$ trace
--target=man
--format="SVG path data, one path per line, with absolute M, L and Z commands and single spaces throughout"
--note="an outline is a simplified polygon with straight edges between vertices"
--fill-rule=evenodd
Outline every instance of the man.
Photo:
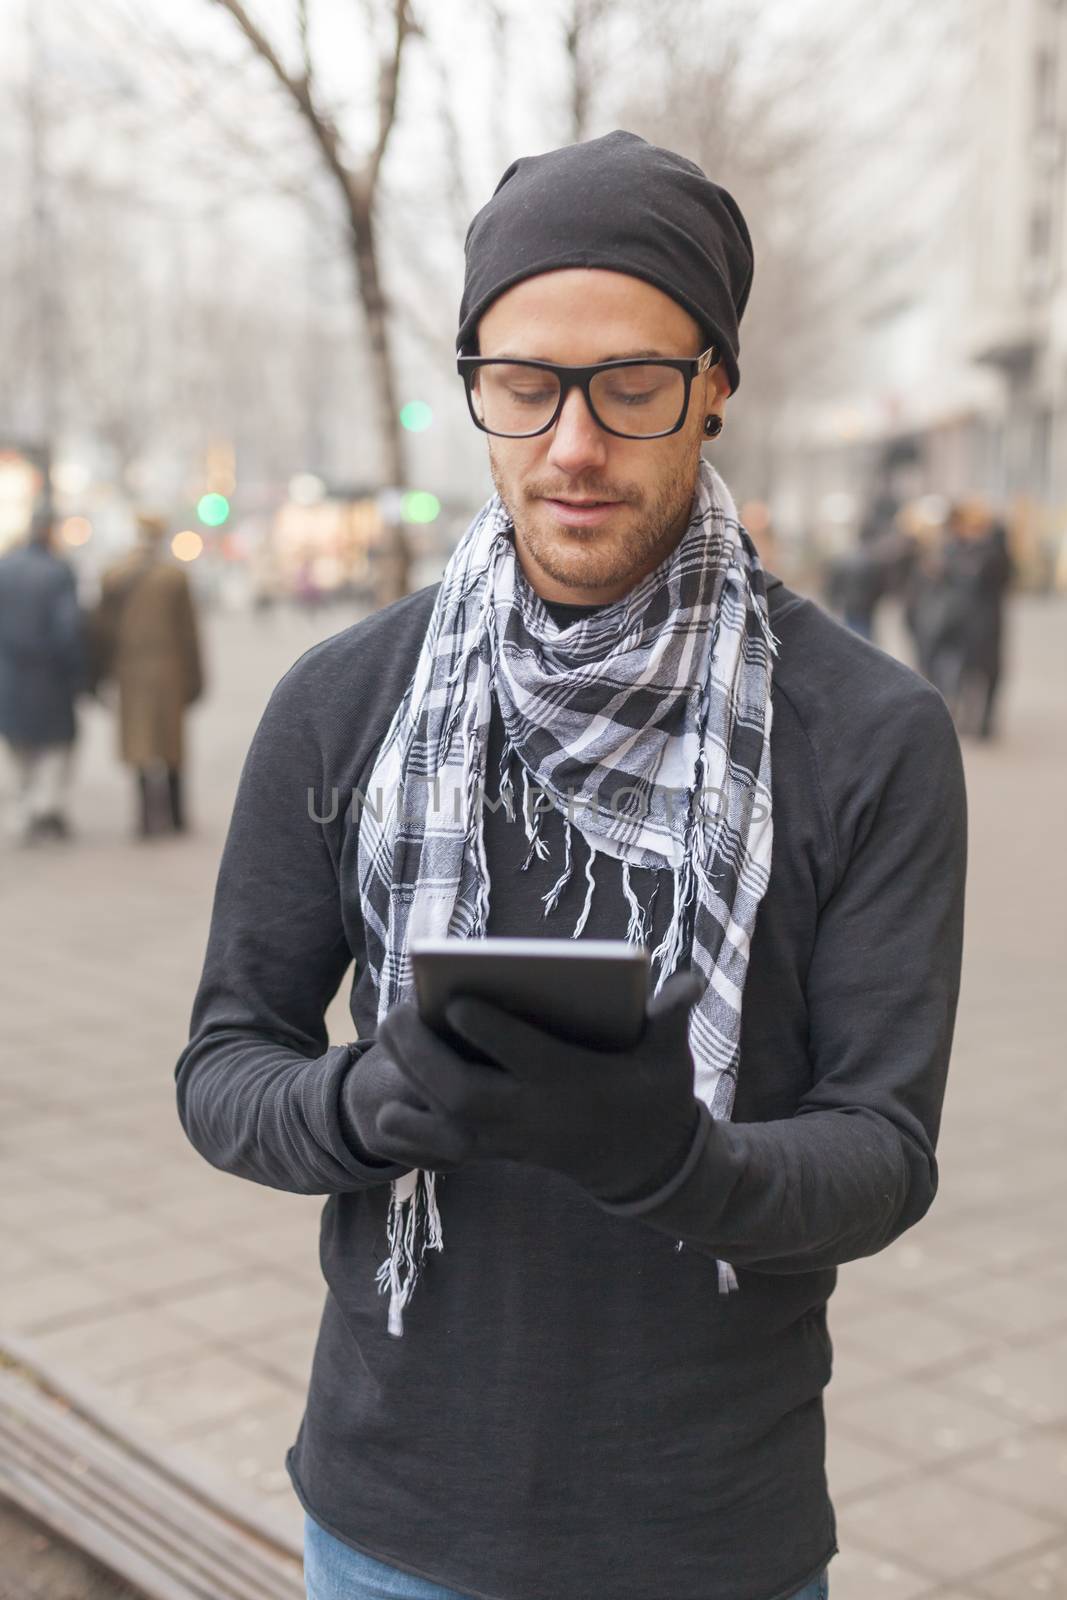
M 0 559 L 0 733 L 7 742 L 15 783 L 14 834 L 17 842 L 27 845 L 68 838 L 70 831 L 67 808 L 73 749 L 76 736 L 75 698 L 85 686 L 86 663 L 84 630 L 74 575 L 68 563 L 54 552 L 52 517 L 42 512 L 35 517 L 28 541 Z
M 273 1187 L 327 1195 L 320 1254 L 329 1286 L 305 1417 L 288 1468 L 308 1515 L 305 1566 L 311 1600 L 477 1596 L 492 1600 L 816 1600 L 837 1542 L 825 1480 L 822 1392 L 831 1372 L 825 1310 L 838 1263 L 879 1250 L 926 1212 L 936 1186 L 934 1148 L 954 1016 L 960 957 L 964 814 L 958 746 L 943 702 L 923 681 L 763 573 L 720 477 L 700 460 L 739 381 L 738 323 L 751 283 L 751 243 L 735 202 L 687 161 L 621 133 L 515 164 L 471 227 L 458 345 L 473 419 L 486 431 L 497 494 L 473 522 L 438 587 L 410 597 L 310 651 L 280 684 L 249 753 L 221 871 L 205 971 L 177 1076 L 183 1126 L 214 1165 Z M 495 1067 L 433 1036 L 410 1004 L 409 935 L 627 936 L 652 948 L 657 989 L 642 1044 L 627 1054 L 579 1051 L 482 1003 L 454 1002 L 449 1026 Z M 356 1044 L 328 1047 L 322 1014 L 353 956 Z
M 183 832 L 186 826 L 183 784 L 185 711 L 202 695 L 203 681 L 199 632 L 188 578 L 176 564 L 163 558 L 167 525 L 161 517 L 143 514 L 137 518 L 138 542 L 132 552 L 104 573 L 94 626 L 98 678 L 114 677 L 118 685 L 121 759 L 136 771 L 137 833 L 142 839 L 163 832 Z

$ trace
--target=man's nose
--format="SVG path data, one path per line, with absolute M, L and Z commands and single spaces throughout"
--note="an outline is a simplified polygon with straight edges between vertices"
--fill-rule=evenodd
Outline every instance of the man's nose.
M 548 458 L 551 464 L 569 475 L 575 475 L 592 468 L 602 467 L 606 461 L 607 436 L 595 421 L 580 389 L 574 387 L 566 397 L 561 412 L 552 431 Z

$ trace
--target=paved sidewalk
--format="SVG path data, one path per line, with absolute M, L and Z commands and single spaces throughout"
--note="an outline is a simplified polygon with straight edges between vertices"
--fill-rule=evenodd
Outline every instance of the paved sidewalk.
M 110 1395 L 114 1418 L 255 1499 L 276 1527 L 297 1537 L 300 1520 L 281 1462 L 299 1419 L 323 1291 L 317 1264 L 318 1200 L 277 1194 L 213 1172 L 187 1145 L 175 1119 L 172 1077 L 202 956 L 213 880 L 241 757 L 271 684 L 305 646 L 346 619 L 222 617 L 209 625 L 213 694 L 194 722 L 193 837 L 145 846 L 127 840 L 132 798 L 110 755 L 111 728 L 100 710 L 87 712 L 78 793 L 79 842 L 66 849 L 0 853 L 0 1024 L 5 1047 L 0 1086 L 0 1322 L 54 1366 Z M 830 1310 L 837 1368 L 829 1399 L 831 1485 L 840 1515 L 842 1554 L 832 1563 L 833 1600 L 1017 1600 L 1028 1595 L 1067 1596 L 1067 1268 L 1064 1255 L 1067 992 L 1062 908 L 1067 902 L 1063 825 L 1067 804 L 1067 606 L 1024 599 L 1014 617 L 1006 738 L 994 749 L 968 749 L 972 844 L 965 984 L 941 1148 L 942 1191 L 930 1217 L 885 1255 L 846 1267 Z M 343 1004 L 334 1002 L 332 1037 L 350 1035 Z
M 144 1600 L 136 1591 L 110 1574 L 81 1552 L 59 1541 L 50 1529 L 45 1528 L 6 1501 L 0 1500 L 0 1600 Z

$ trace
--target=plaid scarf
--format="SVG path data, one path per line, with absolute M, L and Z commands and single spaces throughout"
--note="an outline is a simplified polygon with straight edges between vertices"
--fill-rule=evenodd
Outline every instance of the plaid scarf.
M 490 886 L 483 831 L 488 734 L 494 696 L 506 733 L 500 769 L 500 798 L 513 816 L 513 766 L 521 771 L 528 861 L 549 856 L 540 823 L 547 805 L 565 814 L 563 860 L 558 878 L 544 898 L 546 914 L 554 908 L 572 874 L 574 826 L 588 844 L 587 895 L 572 936 L 582 935 L 590 908 L 598 852 L 620 860 L 632 941 L 647 942 L 649 916 L 630 885 L 632 866 L 670 871 L 674 913 L 652 957 L 657 991 L 675 969 L 689 961 L 704 974 L 708 987 L 689 1024 L 698 1095 L 717 1118 L 731 1116 L 739 1055 L 742 995 L 756 913 L 769 879 L 772 838 L 770 753 L 772 657 L 778 646 L 770 629 L 762 567 L 720 475 L 702 461 L 688 529 L 671 555 L 621 600 L 560 630 L 516 562 L 511 518 L 497 495 L 478 513 L 447 564 L 415 671 L 377 755 L 361 814 L 358 859 L 368 963 L 378 986 L 378 1019 L 414 993 L 408 940 L 422 935 L 481 937 L 487 932 Z M 425 1251 L 443 1247 L 434 1173 L 413 1171 L 392 1184 L 388 1256 L 378 1271 L 379 1289 L 390 1293 L 389 1331 L 399 1336 Z M 738 1287 L 731 1267 L 719 1262 L 720 1292 Z

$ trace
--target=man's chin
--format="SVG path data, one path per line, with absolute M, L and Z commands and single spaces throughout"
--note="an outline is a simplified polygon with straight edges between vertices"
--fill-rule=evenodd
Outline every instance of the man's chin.
M 626 580 L 628 567 L 632 564 L 632 554 L 621 541 L 606 537 L 604 529 L 557 529 L 524 542 L 526 561 L 556 584 L 565 588 L 583 592 L 591 603 L 595 603 L 597 590 L 612 591 Z M 586 603 L 576 595 L 576 603 Z

